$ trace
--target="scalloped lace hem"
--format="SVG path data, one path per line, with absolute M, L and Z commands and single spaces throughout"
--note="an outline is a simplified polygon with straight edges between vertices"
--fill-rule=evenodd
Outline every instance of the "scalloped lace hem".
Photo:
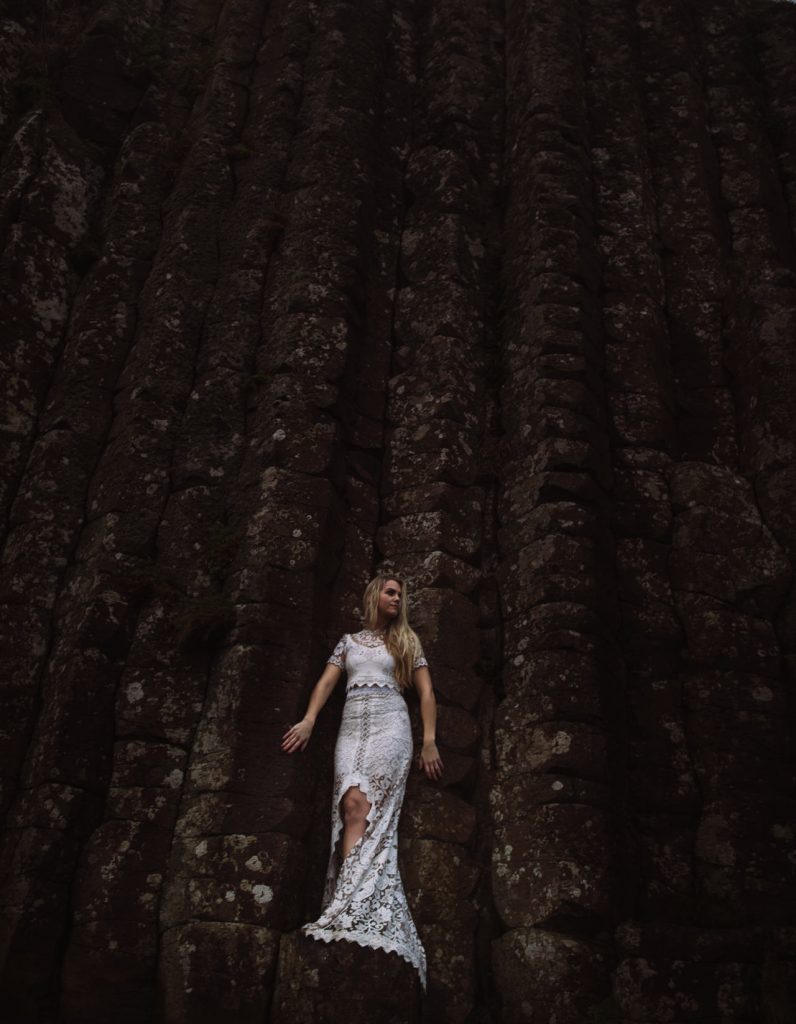
M 314 939 L 328 943 L 335 941 L 349 941 L 354 942 L 364 948 L 379 949 L 397 954 L 417 970 L 424 992 L 426 991 L 426 973 L 421 961 L 414 957 L 401 946 L 364 933 L 349 930 L 341 931 L 320 926 L 304 925 L 299 929 L 302 933 Z
M 349 694 L 359 689 L 366 689 L 371 688 L 386 689 L 401 695 L 400 690 L 393 680 L 375 678 L 373 679 L 355 680 L 349 683 L 347 687 L 346 693 Z

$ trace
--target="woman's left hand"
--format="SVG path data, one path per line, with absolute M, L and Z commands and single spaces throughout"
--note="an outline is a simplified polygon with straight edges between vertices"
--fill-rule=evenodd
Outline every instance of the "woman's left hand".
M 420 765 L 430 779 L 434 780 L 438 780 L 441 776 L 444 767 L 435 742 L 433 741 L 428 741 L 423 743 L 422 751 L 420 757 Z

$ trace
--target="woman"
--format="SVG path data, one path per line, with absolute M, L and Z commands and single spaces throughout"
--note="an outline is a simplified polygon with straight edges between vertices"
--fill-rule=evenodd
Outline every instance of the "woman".
M 412 739 L 409 716 L 402 692 L 413 682 L 419 694 L 424 736 L 420 764 L 430 779 L 440 779 L 443 767 L 435 742 L 436 706 L 429 670 L 418 637 L 408 624 L 406 586 L 395 575 L 379 575 L 368 584 L 363 596 L 364 630 L 342 636 L 313 690 L 304 718 L 284 733 L 281 749 L 290 753 L 306 748 L 318 714 L 344 671 L 348 672 L 346 700 L 335 750 L 331 849 L 323 893 L 321 917 L 301 928 L 306 935 L 326 941 L 342 939 L 400 954 L 418 970 L 421 982 L 426 988 L 426 957 L 407 904 L 397 862 L 397 827 L 412 757 Z M 336 848 L 342 831 L 342 850 Z

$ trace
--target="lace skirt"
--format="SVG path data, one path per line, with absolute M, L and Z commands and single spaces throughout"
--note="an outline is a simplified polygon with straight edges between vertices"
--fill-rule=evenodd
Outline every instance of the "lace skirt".
M 424 991 L 426 987 L 426 956 L 411 916 L 399 872 L 397 857 L 397 828 L 413 751 L 413 745 L 408 711 L 402 694 L 388 688 L 362 687 L 353 689 L 347 694 L 335 751 L 331 846 L 319 919 L 301 927 L 306 935 L 328 942 L 341 939 L 399 954 L 417 969 Z M 350 786 L 358 786 L 371 804 L 364 832 L 343 861 L 338 845 L 343 829 L 340 800 Z

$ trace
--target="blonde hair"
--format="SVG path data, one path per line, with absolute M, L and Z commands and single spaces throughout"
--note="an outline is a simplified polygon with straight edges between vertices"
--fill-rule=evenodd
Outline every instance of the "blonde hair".
M 401 585 L 401 596 L 398 615 L 388 623 L 385 632 L 385 646 L 395 661 L 395 675 L 401 689 L 405 689 L 412 685 L 412 678 L 414 661 L 421 647 L 419 638 L 408 623 L 408 596 L 406 583 L 402 578 L 394 573 L 383 573 L 378 575 L 367 584 L 363 596 L 363 624 L 366 629 L 376 629 L 379 598 L 384 585 L 391 579 Z

